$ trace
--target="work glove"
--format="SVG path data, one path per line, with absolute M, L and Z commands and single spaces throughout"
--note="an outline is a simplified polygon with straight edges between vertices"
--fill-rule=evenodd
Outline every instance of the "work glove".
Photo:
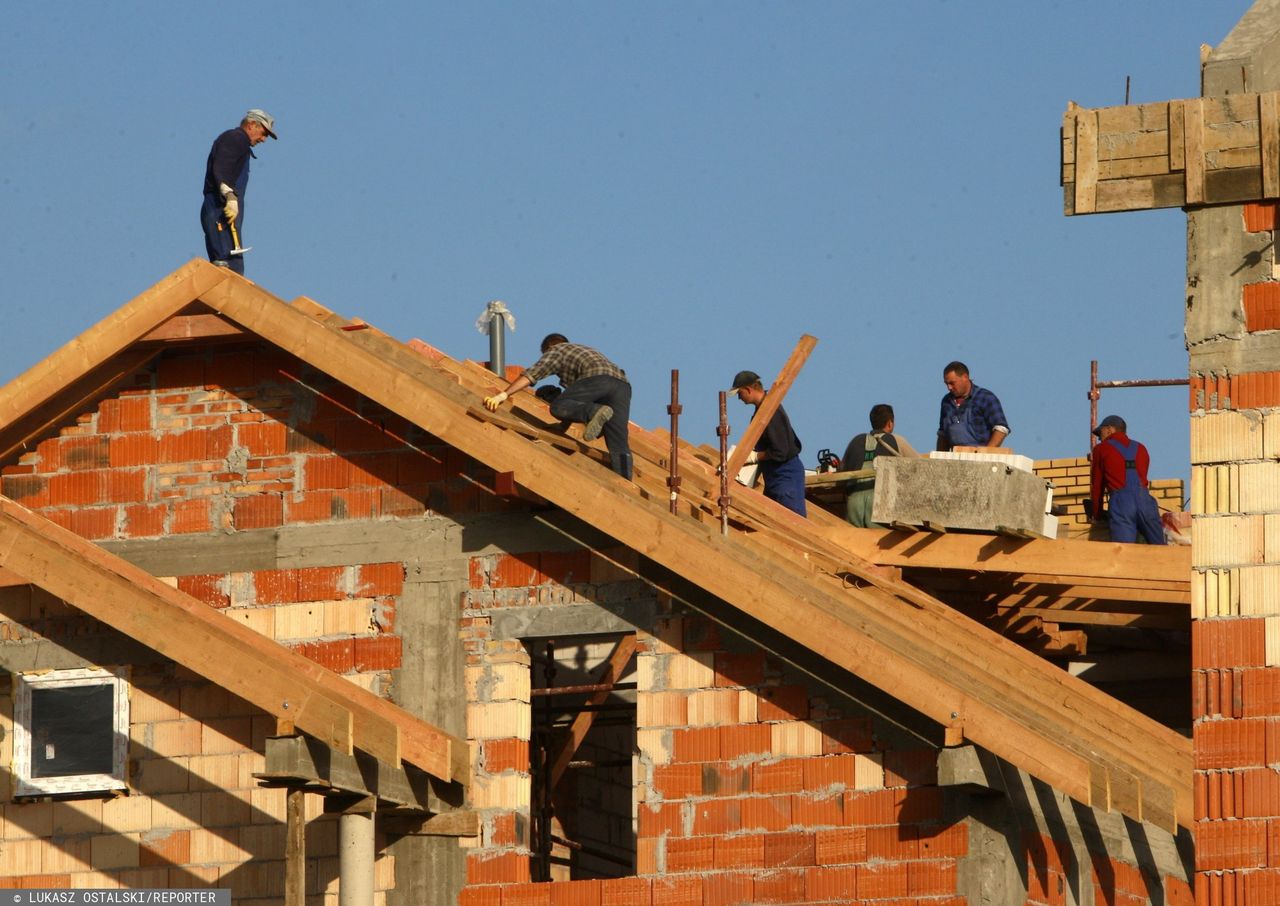
M 239 212 L 238 200 L 234 193 L 225 196 L 224 201 L 223 214 L 228 224 L 234 224 Z
M 495 395 L 485 398 L 482 404 L 490 411 L 496 411 L 502 403 L 508 399 L 508 392 L 502 391 Z
M 748 454 L 748 455 L 744 461 L 744 465 L 750 465 L 759 463 L 761 460 L 760 452 L 754 450 Z

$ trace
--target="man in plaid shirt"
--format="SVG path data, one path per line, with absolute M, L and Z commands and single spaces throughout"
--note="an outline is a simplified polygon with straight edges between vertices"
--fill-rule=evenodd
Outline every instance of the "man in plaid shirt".
M 947 451 L 956 446 L 973 446 L 1000 447 L 1010 432 L 1001 404 L 994 393 L 973 383 L 966 364 L 954 360 L 944 368 L 944 382 L 949 390 L 941 401 L 941 411 L 936 450 Z
M 583 438 L 589 442 L 603 434 L 613 470 L 624 478 L 632 478 L 632 456 L 629 446 L 629 415 L 631 388 L 624 372 L 594 348 L 569 342 L 563 334 L 553 333 L 542 339 L 540 359 L 499 393 L 484 400 L 485 407 L 493 412 L 512 394 L 529 387 L 551 374 L 559 377 L 563 390 L 550 404 L 551 414 L 564 421 L 585 423 Z

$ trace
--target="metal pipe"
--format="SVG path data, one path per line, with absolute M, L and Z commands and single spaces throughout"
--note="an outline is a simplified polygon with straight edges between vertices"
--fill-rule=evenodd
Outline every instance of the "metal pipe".
M 343 813 L 339 817 L 339 906 L 373 906 L 374 898 L 375 825 L 374 815 L 372 811 L 365 813 Z
M 501 313 L 495 312 L 491 315 L 489 332 L 490 350 L 489 358 L 490 370 L 500 377 L 505 376 L 505 322 Z
M 1101 389 L 1108 389 L 1173 386 L 1186 386 L 1190 383 L 1188 379 L 1158 379 L 1101 381 L 1097 380 L 1098 364 L 1097 360 L 1091 360 L 1090 385 L 1089 395 L 1090 405 L 1090 449 L 1098 441 L 1093 433 L 1098 423 L 1098 404 Z
M 603 684 L 589 684 L 572 686 L 540 688 L 531 689 L 531 694 L 535 696 L 541 696 L 567 694 L 576 694 L 600 691 L 616 691 L 637 689 L 636 683 Z
M 670 498 L 670 510 L 672 514 L 676 514 L 678 510 L 678 500 L 681 481 L 679 470 L 678 446 L 679 442 L 678 421 L 683 408 L 679 403 L 679 372 L 676 368 L 671 370 L 671 402 L 667 408 L 671 418 L 670 437 L 669 474 L 667 481 Z
M 720 466 L 720 495 L 718 501 L 720 511 L 721 531 L 726 537 L 729 533 L 728 516 L 730 502 L 729 489 L 729 477 L 726 470 L 728 462 L 728 440 L 729 428 L 727 420 L 727 391 L 719 391 L 719 424 L 717 428 L 717 434 L 719 438 Z

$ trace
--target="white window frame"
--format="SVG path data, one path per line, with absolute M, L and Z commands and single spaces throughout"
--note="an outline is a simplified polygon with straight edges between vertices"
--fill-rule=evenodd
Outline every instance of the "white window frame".
M 13 771 L 15 796 L 29 796 L 100 792 L 127 789 L 126 768 L 129 737 L 128 667 L 82 668 L 15 674 Z M 110 774 L 99 773 L 37 778 L 32 776 L 32 739 L 30 730 L 32 715 L 32 692 L 36 689 L 45 689 L 108 685 L 114 688 L 113 717 L 112 769 Z

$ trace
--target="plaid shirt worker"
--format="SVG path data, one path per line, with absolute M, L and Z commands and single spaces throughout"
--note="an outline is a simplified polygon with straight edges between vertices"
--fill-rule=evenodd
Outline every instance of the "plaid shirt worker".
M 993 392 L 974 384 L 966 397 L 958 401 L 949 393 L 942 398 L 938 436 L 946 441 L 946 449 L 959 445 L 985 446 L 994 430 L 998 428 L 1008 433 L 1008 422 L 999 400 Z
M 566 387 L 585 378 L 603 376 L 627 381 L 625 373 L 595 349 L 579 344 L 565 342 L 555 346 L 542 355 L 536 363 L 525 370 L 524 374 L 531 382 L 536 383 L 549 375 L 554 374 L 559 378 L 562 385 Z

